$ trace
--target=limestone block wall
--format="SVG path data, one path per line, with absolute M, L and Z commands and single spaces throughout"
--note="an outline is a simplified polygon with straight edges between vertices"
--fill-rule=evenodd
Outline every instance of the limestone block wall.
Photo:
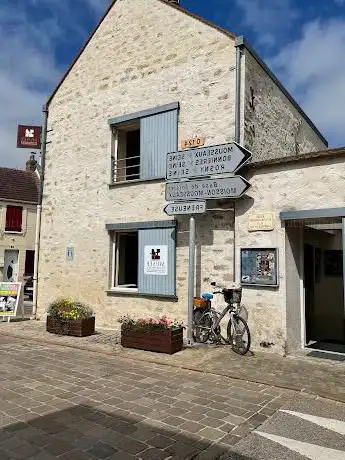
M 253 336 L 253 344 L 255 348 L 260 348 L 260 342 L 269 342 L 274 344 L 271 349 L 280 352 L 284 351 L 286 344 L 286 332 L 289 327 L 287 323 L 287 306 L 286 299 L 289 294 L 289 289 L 296 289 L 296 285 L 289 285 L 286 281 L 286 232 L 284 224 L 279 220 L 279 212 L 287 211 L 339 207 L 343 207 L 345 200 L 345 185 L 344 158 L 336 159 L 315 159 L 304 163 L 300 162 L 293 164 L 282 164 L 256 170 L 252 169 L 248 176 L 250 182 L 252 186 L 248 192 L 248 196 L 238 201 L 236 208 L 236 277 L 240 280 L 240 248 L 255 247 L 279 247 L 279 288 L 244 287 L 243 294 L 243 301 L 249 311 L 249 323 Z M 276 221 L 274 231 L 248 232 L 248 219 L 249 213 L 264 213 L 273 211 Z M 300 318 L 294 318 L 296 324 L 300 324 Z M 298 336 L 295 340 L 300 342 Z M 291 333 L 296 335 L 295 331 Z
M 253 162 L 274 158 L 280 158 L 286 156 L 325 149 L 326 145 L 322 139 L 285 95 L 247 49 L 244 53 L 245 65 L 245 92 L 244 115 L 244 146 L 253 152 Z
M 105 227 L 105 223 L 148 221 L 169 218 L 163 213 L 164 201 L 164 181 L 109 187 L 111 172 L 111 134 L 107 119 L 177 101 L 180 105 L 178 128 L 179 141 L 197 135 L 205 136 L 207 145 L 229 142 L 234 139 L 235 51 L 233 39 L 156 0 L 118 0 L 55 95 L 49 106 L 48 141 L 46 160 L 46 177 L 43 206 L 38 311 L 43 314 L 50 300 L 61 295 L 73 296 L 92 304 L 97 314 L 97 324 L 115 325 L 117 317 L 127 313 L 133 313 L 139 316 L 164 313 L 172 317 L 186 318 L 188 236 L 183 219 L 179 223 L 177 241 L 177 286 L 178 302 L 148 298 L 122 296 L 110 297 L 105 294 L 108 288 L 110 239 Z M 208 277 L 226 281 L 232 272 L 232 213 L 220 215 L 217 211 L 201 218 L 198 227 L 198 254 L 197 282 L 201 289 L 208 286 Z M 67 246 L 75 247 L 74 262 L 66 262 L 65 253 Z

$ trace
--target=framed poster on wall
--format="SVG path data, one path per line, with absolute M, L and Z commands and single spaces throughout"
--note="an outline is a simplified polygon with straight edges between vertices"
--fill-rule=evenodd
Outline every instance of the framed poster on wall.
M 244 285 L 267 286 L 274 287 L 278 286 L 278 252 L 277 248 L 241 248 L 241 284 Z

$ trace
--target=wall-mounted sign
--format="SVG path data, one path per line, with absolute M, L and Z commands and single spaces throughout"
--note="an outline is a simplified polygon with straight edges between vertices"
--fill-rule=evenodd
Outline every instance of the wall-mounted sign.
M 274 230 L 275 224 L 275 217 L 274 213 L 268 212 L 264 212 L 266 213 L 255 213 L 249 214 L 248 221 L 248 232 L 263 231 L 270 231 Z
M 192 199 L 209 199 L 232 198 L 239 198 L 251 186 L 242 176 L 234 176 L 234 177 L 215 179 L 192 180 L 183 182 L 170 182 L 166 183 L 165 196 L 166 201 L 182 201 Z
M 67 247 L 66 250 L 66 260 L 69 261 L 73 261 L 74 259 L 74 248 L 72 247 Z
M 15 317 L 17 314 L 19 303 L 21 299 L 21 290 L 22 284 L 18 283 L 0 282 L 0 318 L 6 318 Z
M 144 275 L 155 275 L 164 276 L 168 275 L 168 245 L 144 245 Z
M 241 283 L 244 285 L 278 286 L 278 254 L 276 248 L 247 248 L 245 249 L 241 249 Z
M 234 142 L 233 143 L 214 146 L 210 146 L 167 154 L 166 180 L 171 180 L 183 178 L 210 176 L 227 173 L 232 173 L 236 171 L 246 163 L 251 157 L 251 153 L 243 147 Z
M 195 148 L 203 146 L 205 143 L 205 137 L 193 137 L 195 138 L 186 139 L 182 140 L 181 145 L 182 150 L 188 149 L 191 148 Z
M 40 126 L 36 126 L 18 125 L 17 140 L 17 147 L 20 148 L 41 149 L 41 139 L 42 129 Z
M 165 213 L 170 216 L 181 215 L 202 214 L 206 212 L 206 201 L 192 201 L 190 202 L 169 203 L 164 209 Z

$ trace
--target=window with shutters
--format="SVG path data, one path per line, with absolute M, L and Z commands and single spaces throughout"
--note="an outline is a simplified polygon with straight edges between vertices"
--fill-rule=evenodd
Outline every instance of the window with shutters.
M 126 230 L 126 224 L 114 224 L 115 230 L 110 230 L 110 234 L 112 243 L 111 284 L 110 289 L 115 292 L 123 292 L 138 293 L 143 295 L 172 296 L 176 296 L 176 264 L 175 223 L 168 227 L 163 220 L 163 225 L 158 222 L 148 223 L 148 228 L 140 228 L 140 223 L 136 225 L 130 224 Z M 123 229 L 117 230 L 121 225 Z M 161 224 L 163 228 L 159 228 Z
M 109 121 L 112 131 L 112 137 L 113 141 L 112 150 L 112 183 L 119 183 L 142 180 L 152 180 L 165 178 L 166 168 L 166 154 L 177 150 L 177 139 L 178 135 L 177 131 L 178 117 L 178 103 L 174 103 L 135 113 L 114 118 Z
M 6 215 L 5 232 L 17 232 L 21 233 L 22 231 L 22 226 L 23 208 L 18 206 L 7 206 L 6 211 Z

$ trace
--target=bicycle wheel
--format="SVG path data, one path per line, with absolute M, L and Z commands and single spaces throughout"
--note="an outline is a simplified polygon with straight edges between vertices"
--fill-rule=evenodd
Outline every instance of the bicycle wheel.
M 194 313 L 194 319 L 193 336 L 195 341 L 199 343 L 204 343 L 208 340 L 210 333 L 210 329 L 212 325 L 212 320 L 209 313 L 203 313 L 197 309 Z
M 233 351 L 241 355 L 245 355 L 249 351 L 251 343 L 251 337 L 249 328 L 245 320 L 239 316 L 235 315 L 228 321 L 227 332 L 227 336 L 228 340 L 231 345 Z

